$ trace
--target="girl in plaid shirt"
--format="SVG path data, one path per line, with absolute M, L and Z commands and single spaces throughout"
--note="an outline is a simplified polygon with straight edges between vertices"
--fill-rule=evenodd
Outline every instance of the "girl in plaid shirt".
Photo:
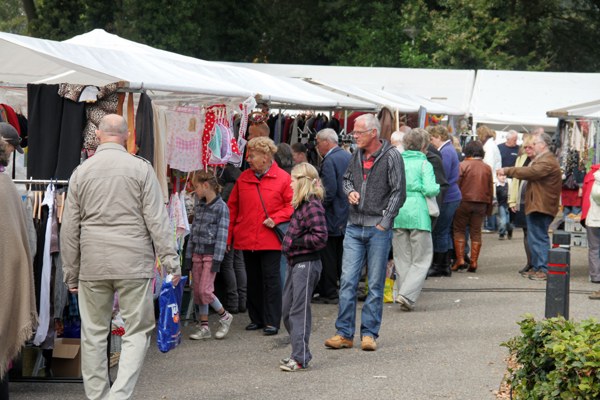
M 193 263 L 192 270 L 192 279 L 194 302 L 199 310 L 200 324 L 195 331 L 189 337 L 193 340 L 199 340 L 211 338 L 211 334 L 208 322 L 208 308 L 209 304 L 219 315 L 219 321 L 220 325 L 215 335 L 215 339 L 223 339 L 228 332 L 233 318 L 231 314 L 224 309 L 220 301 L 214 294 L 214 281 L 223 259 L 226 248 L 229 222 L 229 209 L 220 196 L 221 187 L 212 171 L 195 171 L 193 179 L 194 190 L 197 198 L 191 232 L 186 251 L 186 258 L 191 258 Z
M 305 162 L 294 167 L 291 173 L 291 186 L 293 190 L 292 205 L 294 209 L 288 229 L 282 243 L 282 253 L 288 260 L 286 278 L 283 293 L 283 322 L 290 336 L 292 348 L 292 353 L 290 357 L 282 359 L 280 363 L 281 370 L 293 372 L 306 369 L 312 357 L 308 347 L 311 328 L 311 311 L 310 302 L 321 272 L 320 250 L 325 247 L 328 235 L 324 208 L 322 202 L 325 193 L 321 186 L 317 170 L 311 165 Z

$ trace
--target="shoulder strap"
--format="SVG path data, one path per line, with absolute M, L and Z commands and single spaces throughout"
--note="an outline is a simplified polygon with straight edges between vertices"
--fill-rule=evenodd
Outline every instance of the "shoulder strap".
M 268 214 L 267 210 L 264 203 L 263 199 L 261 195 L 260 189 L 258 184 L 256 185 L 259 196 L 264 212 L 266 216 L 266 218 L 270 218 Z

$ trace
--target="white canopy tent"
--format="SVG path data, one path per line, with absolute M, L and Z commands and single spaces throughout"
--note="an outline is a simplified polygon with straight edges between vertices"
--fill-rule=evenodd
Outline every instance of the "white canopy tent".
M 388 93 L 387 105 L 392 100 L 404 105 L 416 103 L 423 106 L 433 113 L 455 113 L 459 115 L 467 115 L 475 76 L 475 70 L 450 70 L 360 67 L 303 65 L 237 63 L 224 63 L 230 65 L 254 69 L 275 76 L 283 76 L 301 78 L 330 85 L 351 85 L 378 96 L 383 97 L 381 92 Z M 447 108 L 434 111 L 434 105 L 446 106 Z M 360 97 L 364 98 L 361 94 L 355 93 Z
M 549 111 L 546 113 L 548 117 L 552 117 L 566 119 L 593 119 L 600 120 L 600 100 L 597 100 L 589 102 L 561 108 Z
M 477 73 L 470 110 L 473 118 L 474 126 L 478 123 L 483 123 L 499 126 L 505 129 L 512 127 L 518 130 L 523 127 L 556 127 L 558 118 L 547 116 L 546 112 L 560 107 L 566 104 L 576 104 L 596 100 L 600 89 L 600 73 L 566 73 L 544 72 L 504 71 L 481 70 Z
M 0 70 L 0 82 L 12 84 L 43 83 L 60 83 L 65 82 L 101 86 L 118 80 L 131 89 L 144 89 L 168 95 L 193 94 L 197 99 L 215 101 L 226 99 L 238 101 L 253 95 L 265 101 L 301 107 L 328 109 L 374 107 L 351 99 L 332 99 L 306 91 L 289 83 L 256 71 L 214 63 L 165 51 L 124 39 L 98 29 L 62 42 L 33 38 L 0 32 L 0 50 L 4 54 L 9 54 Z

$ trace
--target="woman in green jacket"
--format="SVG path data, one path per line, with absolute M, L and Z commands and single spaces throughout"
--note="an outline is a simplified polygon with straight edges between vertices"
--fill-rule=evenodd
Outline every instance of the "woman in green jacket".
M 406 200 L 394 221 L 393 248 L 395 266 L 397 271 L 399 288 L 396 302 L 400 303 L 402 311 L 411 311 L 420 294 L 432 260 L 433 248 L 431 233 L 431 221 L 425 197 L 435 197 L 439 192 L 440 188 L 436 181 L 432 165 L 427 161 L 426 153 L 429 142 L 429 135 L 425 129 L 416 128 L 404 135 L 403 142 L 405 150 L 402 154 L 405 167 L 406 181 Z

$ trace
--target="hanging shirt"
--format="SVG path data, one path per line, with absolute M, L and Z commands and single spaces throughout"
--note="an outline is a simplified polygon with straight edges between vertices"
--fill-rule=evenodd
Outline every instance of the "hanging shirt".
M 43 253 L 43 264 L 41 280 L 40 300 L 39 321 L 39 325 L 33 341 L 34 345 L 38 346 L 45 341 L 48 331 L 50 320 L 50 285 L 52 265 L 52 261 L 50 251 L 50 247 L 52 232 L 52 225 L 54 202 L 54 185 L 51 184 L 47 187 L 42 206 L 47 206 L 49 210 L 48 217 L 48 223 L 46 224 L 44 248 Z

